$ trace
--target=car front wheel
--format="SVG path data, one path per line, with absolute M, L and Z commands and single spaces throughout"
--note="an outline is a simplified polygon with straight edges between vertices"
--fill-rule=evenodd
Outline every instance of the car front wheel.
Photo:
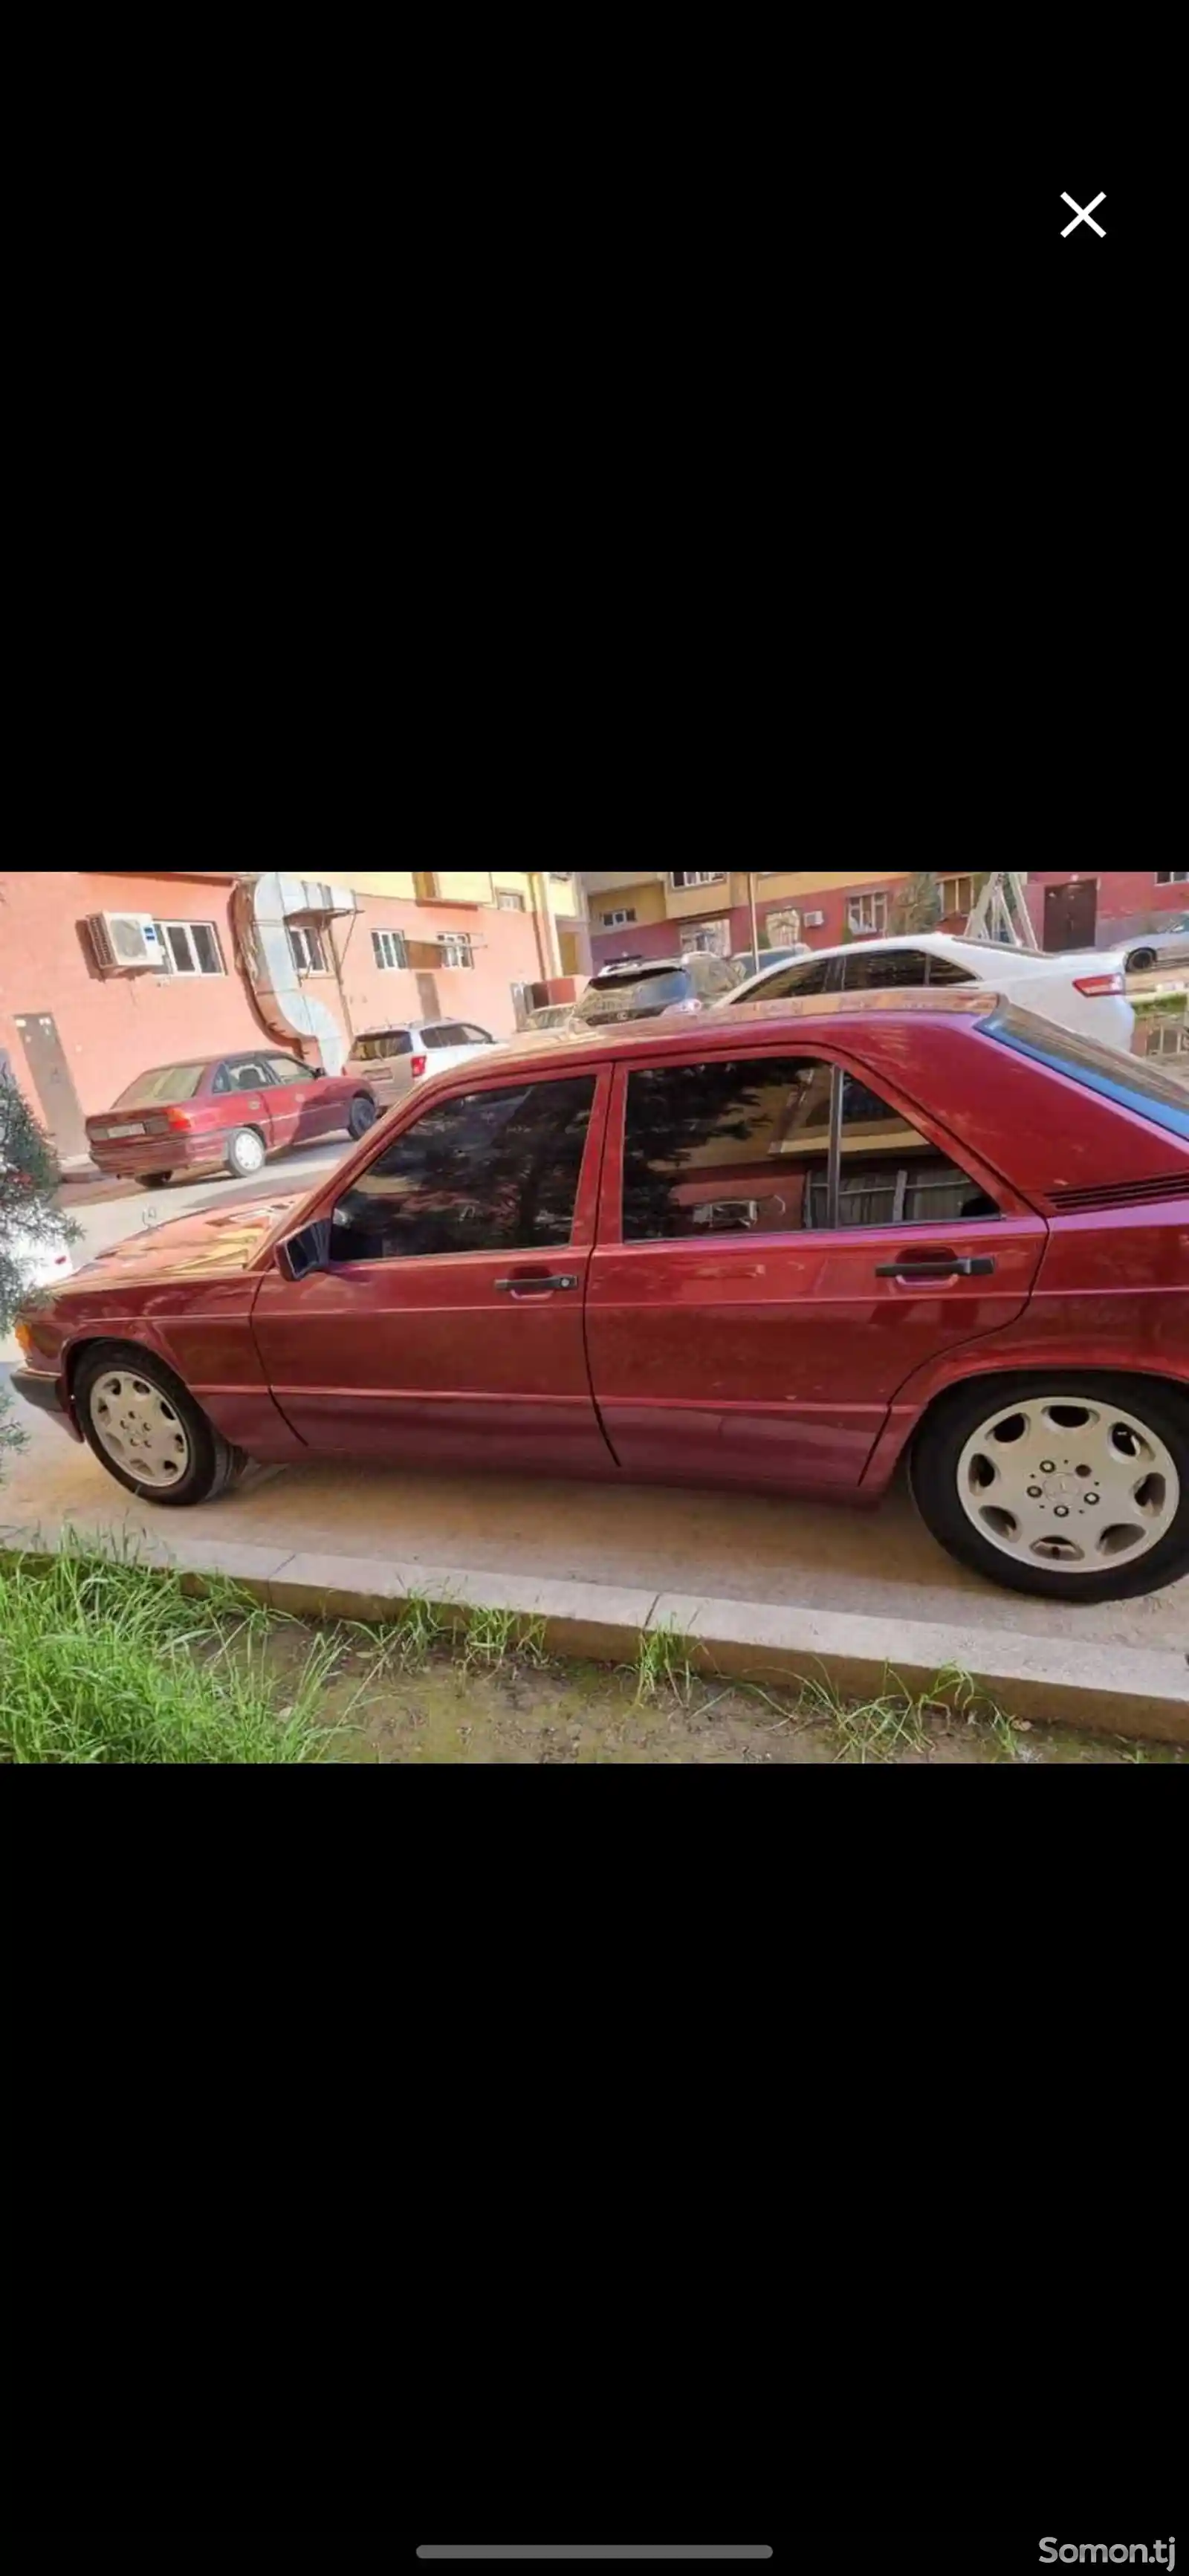
M 74 1398 L 79 1423 L 92 1450 L 115 1480 L 142 1499 L 171 1506 L 196 1505 L 215 1498 L 232 1484 L 245 1463 L 241 1452 L 224 1440 L 173 1373 L 157 1359 L 130 1346 L 111 1345 L 84 1355 L 75 1381 Z
M 909 1466 L 914 1497 L 931 1532 L 956 1558 L 993 1581 L 1019 1591 L 1086 1603 L 1140 1595 L 1171 1583 L 1189 1570 L 1189 1395 L 1145 1379 L 1053 1372 L 1040 1378 L 974 1381 L 940 1401 L 917 1433 Z

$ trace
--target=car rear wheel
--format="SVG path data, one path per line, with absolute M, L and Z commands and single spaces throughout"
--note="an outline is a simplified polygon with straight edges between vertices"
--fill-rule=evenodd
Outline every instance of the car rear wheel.
M 1154 968 L 1158 962 L 1156 951 L 1149 948 L 1141 948 L 1129 954 L 1126 963 L 1127 972 L 1142 972 Z
M 182 1385 L 160 1361 L 129 1346 L 108 1345 L 85 1355 L 73 1384 L 77 1416 L 88 1443 L 110 1475 L 143 1500 L 173 1506 L 196 1505 L 213 1499 L 230 1487 L 246 1463 L 242 1453 L 224 1440 Z
M 354 1140 L 361 1138 L 376 1123 L 377 1111 L 375 1101 L 366 1094 L 358 1094 L 352 1101 L 347 1123 L 349 1136 Z
M 935 1407 L 915 1438 L 910 1467 L 913 1492 L 927 1526 L 951 1554 L 994 1582 L 1029 1593 L 1085 1602 L 1132 1597 L 1171 1583 L 1189 1570 L 1189 1397 L 1144 1379 L 1055 1372 L 1029 1379 L 974 1381 Z
M 226 1152 L 227 1166 L 232 1175 L 246 1178 L 258 1173 L 266 1161 L 266 1146 L 258 1131 L 245 1127 L 235 1131 L 229 1140 Z
M 172 1171 L 164 1171 L 143 1176 L 141 1185 L 144 1190 L 149 1192 L 163 1188 L 172 1180 Z

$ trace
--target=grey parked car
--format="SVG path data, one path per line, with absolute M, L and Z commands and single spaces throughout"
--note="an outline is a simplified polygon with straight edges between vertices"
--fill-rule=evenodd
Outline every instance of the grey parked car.
M 397 1024 L 363 1033 L 355 1039 L 346 1072 L 369 1085 L 382 1112 L 403 1098 L 417 1082 L 439 1072 L 449 1070 L 496 1047 L 497 1042 L 490 1032 L 475 1024 L 447 1021 L 435 1023 Z
M 1172 919 L 1158 931 L 1141 936 L 1127 949 L 1125 963 L 1128 972 L 1139 972 L 1168 965 L 1189 965 L 1189 913 Z

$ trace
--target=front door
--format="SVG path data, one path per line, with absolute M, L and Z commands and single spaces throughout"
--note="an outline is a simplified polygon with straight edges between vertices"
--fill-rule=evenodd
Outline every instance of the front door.
M 331 1246 L 327 1269 L 293 1283 L 269 1274 L 254 1309 L 254 1328 L 267 1379 L 285 1417 L 310 1449 L 401 1461 L 411 1469 L 500 1467 L 570 1475 L 614 1473 L 591 1397 L 583 1328 L 583 1301 L 595 1229 L 599 1160 L 611 1076 L 541 1076 L 480 1084 L 426 1104 L 363 1170 L 339 1203 L 327 1193 Z
M 61 1160 L 87 1159 L 88 1145 L 83 1114 L 53 1016 L 41 1013 L 30 1013 L 16 1018 L 44 1124 Z
M 1060 952 L 1066 950 L 1092 948 L 1095 944 L 1098 888 L 1095 880 L 1083 879 L 1058 886 L 1049 886 L 1045 890 L 1044 945 L 1046 951 Z
M 617 1072 L 608 1135 L 598 1249 L 591 1267 L 587 1320 L 592 1381 L 606 1434 L 622 1467 L 640 1477 L 779 1488 L 857 1486 L 898 1389 L 916 1368 L 950 1345 L 976 1339 L 1009 1323 L 1026 1304 L 1046 1238 L 1045 1225 L 963 1152 L 962 1164 L 927 1119 L 822 1056 L 785 1047 Z

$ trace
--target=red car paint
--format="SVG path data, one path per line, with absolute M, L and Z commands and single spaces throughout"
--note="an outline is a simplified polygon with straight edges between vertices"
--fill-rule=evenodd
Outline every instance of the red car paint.
M 244 1127 L 257 1133 L 270 1154 L 346 1131 L 354 1101 L 362 1097 L 375 1106 L 375 1094 L 356 1078 L 317 1076 L 274 1044 L 263 1044 L 259 1050 L 234 1052 L 200 1063 L 194 1056 L 177 1059 L 190 1075 L 198 1074 L 197 1086 L 178 1099 L 137 1098 L 138 1091 L 152 1092 L 158 1078 L 151 1072 L 129 1087 L 130 1098 L 108 1112 L 85 1120 L 91 1161 L 106 1175 L 132 1177 L 218 1166 L 225 1158 L 229 1138 Z M 119 1133 L 130 1126 L 143 1130 L 138 1136 Z
M 123 1244 L 25 1308 L 24 1335 L 32 1367 L 53 1373 L 68 1417 L 70 1372 L 89 1341 L 132 1340 L 166 1359 L 229 1440 L 266 1462 L 330 1452 L 415 1463 L 726 1484 L 877 1500 L 931 1399 L 965 1378 L 1049 1367 L 1147 1373 L 1189 1388 L 1189 1148 L 1180 1136 L 987 1035 L 988 995 L 941 991 L 813 998 L 585 1033 L 548 1034 L 442 1077 L 413 1096 L 308 1196 L 189 1218 Z M 627 1069 L 793 1053 L 848 1067 L 995 1202 L 999 1215 L 625 1243 L 621 1223 Z M 570 1243 L 557 1255 L 476 1252 L 342 1263 L 294 1282 L 277 1269 L 277 1247 L 299 1226 L 330 1217 L 357 1175 L 442 1100 L 585 1071 L 598 1075 Z M 912 1282 L 879 1267 L 930 1251 L 994 1261 L 991 1273 Z M 1103 1198 L 1098 1208 L 1061 1213 L 1066 1190 Z M 533 1284 L 562 1271 L 577 1284 L 562 1294 Z

